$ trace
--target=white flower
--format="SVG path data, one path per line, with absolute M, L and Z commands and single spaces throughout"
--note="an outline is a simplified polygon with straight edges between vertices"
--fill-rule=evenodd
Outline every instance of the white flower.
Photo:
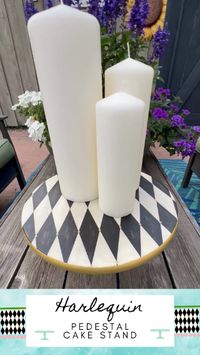
M 19 107 L 19 103 L 14 105 L 10 108 L 14 111 L 17 111 L 15 110 Z
M 34 121 L 29 127 L 28 131 L 29 135 L 29 136 L 34 142 L 41 141 L 42 141 L 43 137 L 43 135 L 45 127 L 44 123 L 41 123 L 37 121 Z
M 30 116 L 25 123 L 25 125 L 29 128 L 32 124 L 34 121 L 33 117 L 31 116 Z
M 32 93 L 32 92 L 27 91 L 26 90 L 24 94 L 18 96 L 19 101 L 19 105 L 23 107 L 23 108 L 27 108 L 30 103 L 31 103 Z
M 15 110 L 20 106 L 24 108 L 26 108 L 31 104 L 35 106 L 39 104 L 38 103 L 42 102 L 41 93 L 42 92 L 30 91 L 24 91 L 26 92 L 18 96 L 18 100 L 19 100 L 18 104 L 15 105 L 11 108 L 14 110 Z
M 41 101 L 42 103 L 41 92 L 32 92 L 32 95 L 31 102 L 33 106 L 37 106 Z

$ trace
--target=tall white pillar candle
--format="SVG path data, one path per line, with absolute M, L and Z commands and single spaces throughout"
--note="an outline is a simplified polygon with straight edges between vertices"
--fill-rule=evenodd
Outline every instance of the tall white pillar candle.
M 142 169 L 142 164 L 146 134 L 149 111 L 150 101 L 152 89 L 153 79 L 154 72 L 152 67 L 131 58 L 128 58 L 107 69 L 105 73 L 105 95 L 108 96 L 119 91 L 123 91 L 129 94 L 139 98 L 144 101 L 145 105 L 145 111 L 143 119 L 143 127 L 140 144 L 139 161 L 139 165 L 137 181 L 138 181 L 137 185 L 139 186 L 141 167 Z
M 98 197 L 97 180 L 95 121 L 95 103 L 102 98 L 101 71 L 100 27 L 95 17 L 91 15 L 65 5 L 59 5 L 48 10 L 39 13 L 31 17 L 28 24 L 28 29 L 40 87 L 43 99 L 45 112 L 50 133 L 52 147 L 53 151 L 62 194 L 67 199 L 80 202 L 94 199 Z
M 143 127 L 142 120 L 144 113 L 144 102 L 141 100 L 125 93 L 120 92 L 99 101 L 96 105 L 97 150 L 98 172 L 99 198 L 99 204 L 102 211 L 106 214 L 113 217 L 121 217 L 131 213 L 134 206 L 134 198 L 137 187 L 137 176 L 135 173 L 138 169 L 138 156 L 140 145 L 140 139 Z

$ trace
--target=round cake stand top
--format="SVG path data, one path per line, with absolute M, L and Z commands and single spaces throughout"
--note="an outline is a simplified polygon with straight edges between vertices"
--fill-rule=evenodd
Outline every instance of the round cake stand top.
M 87 273 L 107 273 L 124 271 L 141 265 L 160 253 L 170 241 L 175 233 L 177 222 L 177 207 L 173 196 L 169 190 L 146 174 L 142 173 L 139 188 L 136 193 L 133 213 L 125 217 L 119 218 L 113 218 L 103 214 L 98 205 L 98 200 L 82 203 L 68 201 L 62 196 L 57 175 L 47 180 L 37 187 L 25 204 L 22 213 L 22 225 L 27 241 L 34 251 L 46 260 L 56 265 L 72 271 Z

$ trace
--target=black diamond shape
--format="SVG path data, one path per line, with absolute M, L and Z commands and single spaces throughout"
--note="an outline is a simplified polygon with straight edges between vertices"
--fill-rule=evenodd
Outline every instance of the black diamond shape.
M 56 204 L 61 196 L 61 192 L 59 182 L 58 180 L 57 182 L 49 192 L 49 197 L 51 208 L 53 209 Z
M 67 262 L 71 252 L 78 233 L 78 230 L 74 221 L 71 211 L 70 210 L 66 218 L 65 219 L 63 224 L 59 232 L 58 237 L 62 254 L 64 262 Z
M 186 311 L 184 308 L 183 313 L 184 317 L 185 316 L 187 312 Z
M 82 224 L 80 228 L 80 235 L 86 251 L 91 264 L 92 264 L 92 262 L 95 250 L 98 237 L 99 233 L 99 229 L 89 210 L 88 209 L 83 220 Z
M 173 231 L 176 225 L 177 221 L 177 219 L 167 210 L 157 202 L 158 209 L 160 220 L 162 224 L 166 228 L 171 232 Z
M 151 195 L 154 199 L 155 197 L 153 186 L 151 182 L 150 182 L 146 179 L 144 178 L 146 177 L 141 176 L 140 183 L 140 187 L 144 189 L 142 190 L 144 190 L 150 195 Z
M 159 189 L 166 194 L 171 197 L 169 190 L 163 185 L 158 182 L 158 181 L 153 179 L 153 185 L 154 185 Z
M 179 330 L 177 326 L 175 328 L 175 332 L 178 333 L 178 329 Z
M 122 217 L 121 220 L 121 227 L 123 231 L 131 243 L 137 251 L 140 256 L 141 254 L 141 245 L 140 230 L 140 226 L 136 219 L 131 215 L 127 215 L 129 216 Z
M 33 193 L 32 197 L 33 203 L 33 208 L 36 209 L 36 208 L 42 201 L 47 194 L 47 190 L 46 185 L 44 182 L 38 189 L 37 191 Z
M 139 201 L 139 189 L 137 189 L 135 194 L 135 198 Z
M 52 214 L 50 214 L 38 233 L 36 239 L 36 245 L 38 249 L 42 252 L 47 255 L 56 237 L 56 230 Z
M 67 200 L 69 206 L 71 209 L 72 204 L 73 206 L 73 201 Z
M 175 314 L 177 317 L 178 313 L 177 308 L 175 311 Z
M 101 227 L 101 231 L 109 247 L 115 258 L 116 259 L 117 259 L 118 249 L 119 240 L 120 228 L 115 219 L 106 215 L 104 215 L 102 221 Z
M 35 236 L 35 228 L 34 219 L 34 215 L 32 214 L 26 222 L 23 227 L 28 239 L 32 242 Z
M 162 243 L 163 242 L 162 237 L 161 227 L 160 224 L 155 217 L 151 214 L 141 205 L 140 206 L 140 219 L 142 227 L 146 230 L 153 240 L 160 246 Z

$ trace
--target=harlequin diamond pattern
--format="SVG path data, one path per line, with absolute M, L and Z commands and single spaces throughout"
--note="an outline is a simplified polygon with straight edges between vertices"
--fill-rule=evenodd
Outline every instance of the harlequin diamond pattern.
M 25 316 L 26 310 L 17 309 L 13 310 L 9 309 L 0 310 L 0 331 L 1 335 L 7 336 L 12 335 L 23 335 L 26 333 Z M 185 308 L 184 306 L 181 308 L 175 308 L 174 312 L 175 318 L 174 320 L 175 334 L 196 334 L 200 332 L 199 315 L 199 308 Z
M 180 308 L 175 310 L 175 333 L 199 333 L 200 328 L 199 321 L 199 309 L 195 308 Z
M 114 266 L 132 261 L 151 252 L 156 248 L 162 245 L 171 234 L 175 227 L 177 220 L 176 204 L 173 197 L 167 188 L 152 180 L 150 176 L 142 173 L 141 177 L 140 186 L 136 193 L 134 209 L 133 213 L 128 216 L 121 218 L 114 218 L 104 215 L 98 207 L 98 200 L 84 203 L 78 203 L 65 200 L 61 193 L 57 176 L 55 176 L 45 182 L 38 187 L 24 206 L 22 217 L 22 225 L 29 240 L 34 246 L 47 256 L 57 259 L 61 262 L 75 264 L 81 266 L 99 266 L 100 257 L 102 254 L 102 267 L 109 265 Z
M 0 313 L 1 321 L 0 319 L 0 324 L 1 334 L 4 335 L 21 335 L 25 334 L 25 311 L 23 310 L 12 310 L 6 309 L 8 310 L 2 310 Z

